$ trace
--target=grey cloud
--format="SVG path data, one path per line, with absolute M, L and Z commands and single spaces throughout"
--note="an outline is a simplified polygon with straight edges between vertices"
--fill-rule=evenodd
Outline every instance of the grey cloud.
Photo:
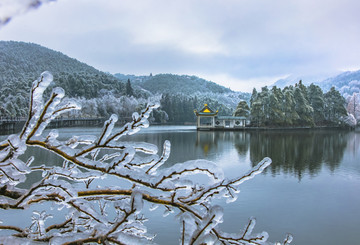
M 360 48 L 358 44 L 360 40 L 360 15 L 356 14 L 360 6 L 357 0 L 332 1 L 322 0 L 315 1 L 305 0 L 274 0 L 270 1 L 258 0 L 247 1 L 229 0 L 196 0 L 169 1 L 161 0 L 136 0 L 112 1 L 88 0 L 68 1 L 57 1 L 56 8 L 40 8 L 31 16 L 32 26 L 12 22 L 3 29 L 2 38 L 35 42 L 60 51 L 105 71 L 140 74 L 157 73 L 225 74 L 238 80 L 264 81 L 263 77 L 279 77 L 285 74 L 306 75 L 329 72 L 349 67 L 360 67 Z

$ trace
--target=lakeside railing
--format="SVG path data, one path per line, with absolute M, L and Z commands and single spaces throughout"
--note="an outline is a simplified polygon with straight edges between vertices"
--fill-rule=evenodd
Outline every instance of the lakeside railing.
M 51 128 L 72 127 L 101 127 L 104 123 L 107 118 L 89 117 L 91 118 L 82 117 L 77 118 L 57 118 L 51 121 L 47 128 Z M 25 123 L 28 118 L 20 117 L 0 117 L 0 134 L 6 134 L 19 132 Z M 131 121 L 131 117 L 120 117 L 118 123 L 121 124 Z

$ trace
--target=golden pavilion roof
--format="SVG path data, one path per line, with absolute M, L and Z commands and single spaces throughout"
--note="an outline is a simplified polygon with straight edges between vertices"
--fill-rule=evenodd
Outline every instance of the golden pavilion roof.
M 216 116 L 218 114 L 218 110 L 215 111 L 210 108 L 207 104 L 204 104 L 204 107 L 199 112 L 196 110 L 194 110 L 194 112 L 196 115 L 197 116 Z

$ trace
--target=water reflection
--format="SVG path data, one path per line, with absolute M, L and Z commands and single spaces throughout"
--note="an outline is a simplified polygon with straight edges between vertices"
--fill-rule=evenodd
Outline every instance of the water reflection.
M 215 132 L 211 131 L 210 132 L 198 131 L 197 134 L 196 142 L 195 146 L 201 148 L 206 156 L 210 153 L 216 151 L 221 152 L 225 149 L 229 147 L 229 142 L 232 148 L 233 145 L 240 155 L 246 155 L 249 150 L 250 140 L 250 134 L 244 132 L 218 131 Z
M 321 130 L 286 131 L 239 131 L 235 132 L 227 131 L 197 131 L 193 128 L 189 129 L 170 127 L 150 127 L 150 128 L 135 135 L 124 138 L 123 140 L 140 141 L 151 143 L 158 145 L 160 151 L 165 140 L 170 140 L 172 145 L 170 157 L 164 166 L 165 167 L 171 166 L 172 164 L 189 160 L 203 158 L 222 164 L 237 163 L 243 159 L 251 166 L 255 165 L 266 156 L 270 157 L 273 161 L 272 166 L 265 171 L 274 175 L 283 174 L 295 176 L 300 179 L 306 174 L 313 176 L 317 175 L 323 166 L 327 166 L 331 171 L 335 171 L 338 167 L 344 156 L 345 148 L 349 154 L 359 154 L 358 148 L 359 148 L 360 137 L 357 137 L 357 133 L 345 131 Z M 49 165 L 62 165 L 62 159 L 49 152 L 36 148 L 30 148 L 22 158 L 25 162 L 29 156 L 35 156 L 36 161 L 36 165 L 46 164 Z M 60 129 L 61 135 L 65 138 L 70 137 L 74 134 L 73 129 Z M 76 135 L 89 134 L 89 129 L 76 129 Z
M 273 161 L 272 166 L 266 171 L 270 171 L 274 175 L 281 173 L 294 175 L 301 179 L 305 171 L 312 176 L 316 175 L 321 169 L 324 163 L 332 172 L 338 167 L 342 159 L 349 140 L 349 132 L 345 131 L 337 131 L 321 130 L 313 131 L 306 130 L 302 131 L 264 131 L 242 132 L 198 132 L 195 146 L 202 149 L 205 157 L 212 151 L 222 152 L 231 143 L 241 157 L 249 153 L 251 163 L 253 166 L 266 156 L 270 157 Z

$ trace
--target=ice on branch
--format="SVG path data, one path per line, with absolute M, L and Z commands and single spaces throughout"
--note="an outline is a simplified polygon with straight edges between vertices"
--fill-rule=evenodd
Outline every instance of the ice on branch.
M 39 78 L 33 82 L 30 94 L 29 112 L 28 119 L 20 135 L 21 139 L 27 138 L 29 139 L 34 136 L 40 136 L 49 123 L 58 116 L 70 110 L 77 110 L 81 107 L 76 103 L 70 100 L 69 102 L 65 103 L 61 103 L 62 100 L 65 94 L 64 90 L 61 88 L 54 88 L 48 101 L 44 104 L 43 97 L 44 91 L 46 90 L 53 80 L 53 75 L 49 72 L 46 71 L 41 74 Z
M 34 211 L 33 214 L 34 214 L 32 217 L 32 223 L 30 227 L 31 233 L 31 234 L 34 238 L 39 239 L 43 238 L 46 234 L 46 232 L 45 223 L 46 219 L 54 217 L 52 215 L 48 215 L 45 211 L 37 212 L 39 211 Z
M 277 242 L 276 245 L 285 245 L 290 244 L 293 240 L 293 236 L 291 234 L 287 234 L 286 237 L 282 243 L 281 242 Z
M 170 155 L 171 148 L 171 144 L 170 141 L 166 140 L 163 145 L 163 152 L 161 156 L 156 162 L 156 163 L 151 166 L 146 172 L 147 173 L 152 174 L 156 174 L 156 170 L 164 164 L 168 159 Z
M 232 234 L 221 231 L 219 225 L 223 220 L 223 208 L 213 204 L 213 198 L 225 198 L 228 202 L 235 201 L 239 192 L 239 185 L 259 174 L 271 164 L 271 159 L 265 158 L 246 174 L 233 179 L 226 179 L 222 170 L 217 164 L 206 160 L 193 160 L 175 164 L 169 167 L 165 164 L 170 155 L 171 147 L 170 141 L 165 140 L 160 151 L 156 145 L 143 142 L 129 142 L 123 140 L 123 136 L 130 136 L 149 125 L 148 119 L 153 109 L 159 107 L 158 103 L 149 103 L 146 108 L 139 113 L 133 113 L 132 120 L 121 127 L 114 127 L 119 118 L 114 114 L 107 120 L 97 135 L 72 136 L 68 139 L 62 139 L 57 130 L 52 130 L 47 133 L 43 131 L 51 121 L 63 113 L 81 108 L 76 103 L 66 98 L 64 90 L 60 88 L 54 88 L 48 99 L 44 102 L 44 93 L 54 78 L 49 72 L 44 72 L 32 85 L 29 104 L 29 114 L 22 131 L 17 135 L 12 135 L 0 143 L 0 213 L 12 210 L 21 214 L 24 220 L 23 225 L 18 227 L 7 224 L 8 220 L 2 219 L 0 226 L 0 243 L 9 244 L 91 244 L 95 243 L 110 244 L 153 244 L 155 236 L 147 231 L 144 205 L 148 203 L 151 211 L 160 208 L 165 216 L 176 212 L 179 219 L 180 244 L 267 244 L 268 233 L 252 234 L 256 219 L 251 219 L 243 230 L 236 234 Z M 50 162 L 40 162 L 33 156 L 24 162 L 19 157 L 24 154 L 28 146 L 38 147 L 62 158 L 64 164 L 60 166 Z M 27 176 L 36 172 L 39 177 L 30 184 L 24 184 Z M 289 234 L 282 244 L 289 244 L 293 239 Z M 45 210 L 40 212 L 28 213 L 40 206 Z M 51 222 L 47 220 L 52 217 Z
M 26 152 L 27 147 L 24 141 L 20 139 L 18 135 L 10 135 L 7 140 L 0 143 L 1 148 L 0 153 L 0 185 L 11 185 L 15 186 L 20 183 L 26 181 L 26 174 L 30 173 L 30 170 L 27 164 L 17 158 Z
M 134 211 L 135 214 L 139 214 L 142 210 L 143 204 L 143 200 L 141 191 L 137 190 L 135 190 L 132 192 L 131 201 L 131 207 Z
M 44 3 L 50 2 L 56 0 L 25 0 L 27 1 L 21 0 L 16 0 L 6 1 L 6 0 L 0 2 L 0 28 L 4 25 L 8 23 L 11 19 L 18 15 L 22 14 L 30 10 L 35 9 L 42 5 Z

